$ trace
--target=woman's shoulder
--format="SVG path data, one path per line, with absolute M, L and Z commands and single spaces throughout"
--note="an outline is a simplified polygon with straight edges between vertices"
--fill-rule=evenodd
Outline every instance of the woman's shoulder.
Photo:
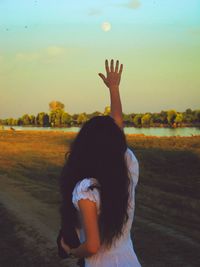
M 78 201 L 81 199 L 88 199 L 92 201 L 97 203 L 97 205 L 98 207 L 100 203 L 99 184 L 96 178 L 85 178 L 77 182 L 73 190 L 72 195 L 72 201 L 74 205 L 77 209 L 79 209 L 78 205 Z
M 91 189 L 95 188 L 99 188 L 100 187 L 97 179 L 95 178 L 85 178 L 77 182 L 74 188 L 73 193 L 77 193 L 76 194 L 83 192 L 87 192 Z

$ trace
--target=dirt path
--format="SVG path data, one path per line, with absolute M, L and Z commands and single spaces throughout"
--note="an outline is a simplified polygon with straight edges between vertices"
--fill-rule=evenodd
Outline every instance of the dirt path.
M 43 192 L 43 190 L 49 190 L 45 184 L 43 186 L 36 181 L 20 181 L 12 179 L 6 175 L 0 175 L 0 201 L 6 209 L 9 212 L 15 216 L 16 222 L 17 235 L 21 238 L 26 245 L 26 247 L 33 247 L 33 254 L 38 255 L 44 259 L 47 264 L 45 266 L 54 267 L 73 267 L 77 266 L 74 261 L 65 260 L 61 260 L 57 255 L 56 239 L 59 227 L 59 217 L 58 206 L 41 200 L 34 192 Z M 197 252 L 200 248 L 200 244 L 183 234 L 171 228 L 152 222 L 137 216 L 138 234 L 136 228 L 136 244 L 141 244 L 140 253 L 141 262 L 143 267 L 148 266 L 154 267 L 183 266 L 187 267 L 194 266 L 198 266 L 199 261 L 196 258 Z M 36 264 L 39 267 L 45 267 L 41 263 L 41 265 Z M 50 194 L 54 191 L 50 188 Z M 21 267 L 21 265 L 15 265 L 15 267 Z M 191 257 L 193 263 L 190 261 Z
M 27 246 L 31 246 L 37 249 L 37 253 L 41 256 L 45 258 L 49 264 L 48 266 L 64 266 L 75 267 L 76 265 L 73 261 L 65 260 L 61 260 L 57 255 L 56 239 L 59 227 L 59 222 L 58 220 L 59 216 L 58 212 L 55 208 L 50 205 L 43 203 L 21 188 L 20 182 L 15 180 L 11 179 L 5 175 L 0 175 L 0 201 L 6 209 L 16 217 L 18 224 L 17 222 L 16 228 L 18 229 L 17 234 L 20 238 L 23 238 Z M 37 190 L 40 190 L 39 186 Z

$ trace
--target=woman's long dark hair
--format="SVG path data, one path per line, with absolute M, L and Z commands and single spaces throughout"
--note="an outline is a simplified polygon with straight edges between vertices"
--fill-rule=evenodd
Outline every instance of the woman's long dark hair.
M 127 210 L 129 194 L 129 180 L 127 168 L 124 155 L 127 148 L 126 138 L 124 133 L 110 116 L 96 116 L 85 123 L 80 130 L 75 139 L 71 144 L 70 148 L 70 152 L 61 174 L 60 183 L 60 188 L 62 196 L 61 213 L 61 221 L 63 226 L 75 225 L 78 227 L 77 213 L 72 203 L 72 192 L 77 182 L 83 179 L 92 177 L 97 179 L 100 185 L 100 195 L 101 199 L 99 221 L 100 234 L 101 238 L 101 243 L 110 246 L 114 240 L 121 236 L 123 227 L 123 225 L 127 222 L 128 218 Z

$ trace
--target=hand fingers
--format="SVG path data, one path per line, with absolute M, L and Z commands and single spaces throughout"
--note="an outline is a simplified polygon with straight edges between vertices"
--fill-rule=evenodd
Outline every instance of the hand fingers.
M 114 72 L 114 62 L 112 58 L 111 63 L 111 72 Z
M 97 74 L 101 77 L 104 82 L 105 82 L 106 78 L 104 75 L 104 74 L 101 73 Z
M 61 238 L 61 246 L 64 250 L 67 254 L 68 252 L 68 247 Z
M 117 60 L 115 68 L 115 72 L 118 72 L 119 62 L 118 60 Z
M 105 68 L 108 76 L 109 71 L 110 72 L 118 72 L 119 69 L 119 74 L 121 74 L 123 69 L 123 64 L 120 65 L 120 71 L 119 68 L 119 60 L 116 61 L 115 70 L 114 67 L 114 61 L 112 58 L 110 65 L 110 70 L 109 67 L 108 61 L 106 58 L 105 64 Z M 100 77 L 104 80 L 101 75 Z
M 109 69 L 108 60 L 106 60 L 105 63 L 105 67 L 107 74 L 109 73 Z
M 121 76 L 121 74 L 123 70 L 123 64 L 121 64 L 120 67 L 119 73 Z

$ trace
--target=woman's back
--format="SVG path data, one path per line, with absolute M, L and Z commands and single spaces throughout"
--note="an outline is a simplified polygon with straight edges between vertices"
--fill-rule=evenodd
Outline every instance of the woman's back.
M 109 88 L 110 96 L 111 110 L 110 115 L 100 116 L 96 116 L 92 118 L 84 123 L 75 139 L 70 147 L 70 153 L 61 178 L 61 190 L 63 198 L 61 211 L 62 215 L 62 224 L 69 232 L 71 225 L 77 225 L 77 220 L 76 215 L 79 214 L 80 222 L 80 226 L 77 230 L 81 243 L 78 247 L 72 248 L 67 244 L 68 240 L 61 239 L 61 245 L 65 252 L 78 258 L 85 258 L 85 267 L 139 267 L 140 265 L 135 254 L 132 243 L 130 233 L 134 215 L 135 203 L 135 189 L 138 179 L 138 162 L 131 150 L 127 148 L 126 137 L 123 130 L 123 115 L 119 88 L 123 66 L 117 59 L 116 65 L 112 59 L 109 66 L 107 59 L 105 65 L 106 75 L 99 73 L 105 85 Z M 96 188 L 90 187 L 99 181 L 100 191 Z M 128 176 L 126 162 L 130 174 Z M 78 211 L 74 210 L 73 204 Z
M 128 147 L 125 153 L 125 157 L 129 173 L 130 181 L 131 179 L 129 190 L 130 192 L 128 210 L 128 221 L 124 225 L 122 233 L 123 233 L 112 245 L 109 249 L 102 245 L 96 254 L 90 257 L 85 257 L 85 266 L 88 267 L 127 267 L 137 267 L 141 266 L 134 251 L 130 233 L 134 216 L 135 204 L 135 188 L 137 184 L 139 175 L 139 169 L 138 162 L 135 156 L 131 150 Z M 88 199 L 95 202 L 97 207 L 97 213 L 100 214 L 101 204 L 100 195 L 99 190 L 95 187 L 92 189 L 88 188 L 93 185 L 98 185 L 98 181 L 94 178 L 89 177 L 82 180 L 77 183 L 73 191 L 72 201 L 77 210 L 79 211 L 78 201 L 81 199 Z M 81 228 L 77 230 L 78 235 L 81 243 L 85 242 L 85 236 L 84 231 L 82 227 L 82 223 L 80 221 Z M 112 209 L 110 212 L 112 213 Z

